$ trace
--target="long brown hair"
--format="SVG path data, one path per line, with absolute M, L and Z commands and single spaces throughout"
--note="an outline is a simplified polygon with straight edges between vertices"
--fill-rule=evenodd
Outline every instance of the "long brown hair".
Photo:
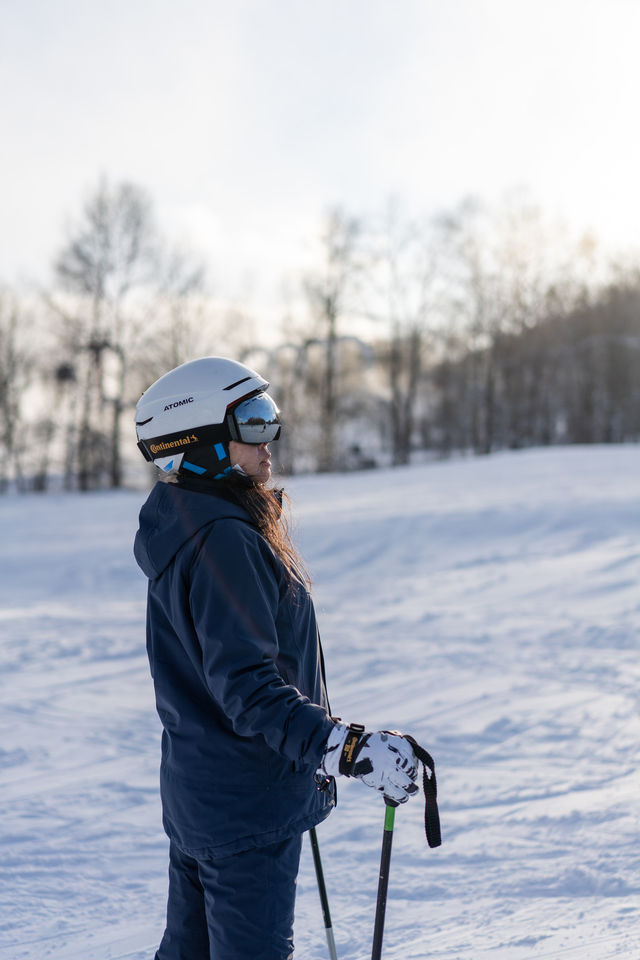
M 311 587 L 311 580 L 303 562 L 291 538 L 290 528 L 288 516 L 290 499 L 282 489 L 267 488 L 247 478 L 232 472 L 222 481 L 238 503 L 245 509 L 260 532 L 284 566 L 290 586 L 296 581 L 303 583 L 309 591 Z

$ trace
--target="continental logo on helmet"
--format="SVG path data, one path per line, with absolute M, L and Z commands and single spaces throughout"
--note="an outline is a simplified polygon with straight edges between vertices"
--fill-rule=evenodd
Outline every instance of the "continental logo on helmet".
M 166 450 L 170 450 L 179 447 L 197 443 L 199 439 L 197 435 L 191 434 L 191 435 L 179 438 L 173 441 L 162 443 L 151 444 L 149 448 L 152 454 L 156 454 Z
M 194 402 L 194 397 L 190 395 L 190 397 L 168 404 L 164 408 L 165 412 L 170 410 L 174 408 L 177 408 L 190 403 Z

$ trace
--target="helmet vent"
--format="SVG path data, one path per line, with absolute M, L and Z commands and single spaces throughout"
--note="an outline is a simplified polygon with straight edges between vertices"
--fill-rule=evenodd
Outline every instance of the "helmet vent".
M 232 389 L 237 386 L 251 379 L 251 376 L 247 376 L 223 388 L 223 390 L 227 391 Z

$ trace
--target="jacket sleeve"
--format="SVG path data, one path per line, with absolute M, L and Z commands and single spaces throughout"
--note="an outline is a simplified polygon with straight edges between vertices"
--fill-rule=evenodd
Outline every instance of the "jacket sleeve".
M 319 765 L 333 723 L 322 706 L 313 703 L 285 681 L 277 668 L 278 644 L 276 621 L 279 599 L 279 586 L 270 549 L 253 527 L 236 520 L 221 520 L 216 522 L 203 543 L 191 571 L 190 608 L 202 651 L 205 680 L 212 697 L 230 721 L 235 732 L 244 737 L 262 735 L 271 748 L 290 760 Z

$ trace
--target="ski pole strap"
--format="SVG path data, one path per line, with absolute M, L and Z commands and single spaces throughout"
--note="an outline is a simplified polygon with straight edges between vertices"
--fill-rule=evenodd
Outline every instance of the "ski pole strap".
M 404 738 L 410 743 L 418 760 L 423 764 L 423 787 L 425 798 L 425 830 L 428 846 L 433 849 L 441 844 L 441 832 L 439 814 L 437 802 L 437 783 L 435 773 L 435 763 L 430 754 L 422 747 L 415 740 L 411 735 L 403 734 Z M 426 774 L 428 768 L 430 775 Z

